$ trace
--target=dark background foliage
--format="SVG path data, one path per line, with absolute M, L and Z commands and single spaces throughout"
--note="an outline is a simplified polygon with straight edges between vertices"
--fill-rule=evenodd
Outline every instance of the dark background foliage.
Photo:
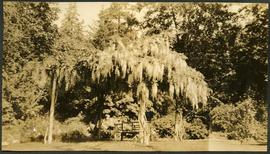
M 50 85 L 41 85 L 43 79 L 36 76 L 35 68 L 45 67 L 45 61 L 53 57 L 52 63 L 58 63 L 63 67 L 76 63 L 81 57 L 94 56 L 98 52 L 114 45 L 115 41 L 120 38 L 127 44 L 139 38 L 138 35 L 153 36 L 165 33 L 169 36 L 171 49 L 177 52 L 182 53 L 187 57 L 187 64 L 203 74 L 207 83 L 212 90 L 207 105 L 195 110 L 184 100 L 171 100 L 168 93 L 158 92 L 158 96 L 148 108 L 148 117 L 160 137 L 172 137 L 174 133 L 173 111 L 175 102 L 180 103 L 186 123 L 185 130 L 185 139 L 199 139 L 206 138 L 212 130 L 227 133 L 228 138 L 237 139 L 254 138 L 261 141 L 266 140 L 267 118 L 267 108 L 266 101 L 267 81 L 268 17 L 268 9 L 263 5 L 255 4 L 241 7 L 238 11 L 230 11 L 230 4 L 210 3 L 140 3 L 133 5 L 114 3 L 108 8 L 100 12 L 98 21 L 90 32 L 84 33 L 82 23 L 76 10 L 76 5 L 71 4 L 68 9 L 60 27 L 54 23 L 58 18 L 58 10 L 55 4 L 42 2 L 35 3 L 29 2 L 4 2 L 4 22 L 3 55 L 4 59 L 3 72 L 2 103 L 3 111 L 2 115 L 4 131 L 16 127 L 25 131 L 17 132 L 15 128 L 10 134 L 19 134 L 23 132 L 19 138 L 38 138 L 39 135 L 43 135 L 46 128 L 46 123 L 39 128 L 35 128 L 40 134 L 35 136 L 31 133 L 40 121 L 47 121 L 50 104 Z M 58 89 L 58 96 L 55 117 L 59 124 L 59 130 L 68 129 L 64 132 L 54 133 L 64 140 L 68 141 L 90 138 L 89 132 L 95 134 L 94 127 L 98 122 L 98 118 L 102 118 L 104 124 L 103 131 L 108 133 L 108 127 L 114 127 L 113 122 L 127 120 L 136 120 L 139 106 L 132 91 L 128 91 L 128 84 L 117 82 L 112 78 L 97 85 L 82 77 L 73 87 L 67 87 L 64 82 L 76 80 L 70 75 L 62 75 L 66 78 Z M 85 72 L 84 67 L 78 63 L 75 68 L 80 72 Z M 136 15 L 144 12 L 143 16 L 139 19 Z M 76 129 L 74 123 L 78 124 Z M 62 124 L 64 128 L 60 128 Z

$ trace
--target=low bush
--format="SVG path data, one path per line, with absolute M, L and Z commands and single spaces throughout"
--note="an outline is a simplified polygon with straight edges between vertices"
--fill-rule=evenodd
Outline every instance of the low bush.
M 262 122 L 257 122 L 253 125 L 252 130 L 252 136 L 254 139 L 260 143 L 266 144 L 267 142 L 267 126 L 268 124 L 266 120 L 265 122 L 261 123 Z
M 7 140 L 7 142 L 12 143 L 15 141 L 18 142 L 24 142 L 39 141 L 43 141 L 44 136 L 47 126 L 47 121 L 45 117 L 33 117 L 33 118 L 25 120 L 25 121 L 18 120 L 11 125 L 7 126 L 3 126 L 3 141 Z
M 70 118 L 68 119 L 63 123 L 61 125 L 62 130 L 58 138 L 59 138 L 64 142 L 77 142 L 89 140 L 91 137 L 89 132 L 88 125 L 83 122 L 82 121 L 82 117 L 78 116 L 76 117 Z
M 30 142 L 43 142 L 48 126 L 48 118 L 44 117 L 33 117 L 33 118 L 25 120 L 26 121 L 17 121 L 15 124 L 7 126 L 3 126 L 3 141 L 7 142 L 9 145 L 9 143 Z M 90 139 L 90 135 L 88 131 L 88 125 L 82 122 L 80 117 L 76 117 L 68 119 L 65 122 L 61 123 L 60 122 L 56 120 L 54 121 L 53 140 L 56 141 L 73 142 L 84 141 L 88 139 Z
M 85 141 L 89 139 L 88 136 L 87 136 L 81 132 L 77 130 L 73 131 L 71 131 L 61 134 L 61 141 L 66 142 L 78 142 Z
M 191 123 L 187 123 L 185 126 L 185 133 L 186 133 L 184 137 L 184 138 L 189 139 L 204 139 L 208 137 L 209 135 L 209 133 L 206 127 L 200 119 L 193 119 L 195 120 Z
M 194 119 L 192 122 L 188 123 L 184 121 L 183 123 L 184 127 L 185 133 L 183 136 L 184 139 L 203 139 L 207 137 L 208 137 L 209 134 L 207 129 L 205 125 L 200 119 Z M 153 126 L 155 129 L 160 138 L 171 138 L 173 137 L 175 133 L 174 126 L 175 125 L 174 116 L 173 114 L 170 114 L 154 121 L 153 124 Z
M 46 130 L 46 129 L 48 126 L 48 119 L 45 117 L 35 117 L 33 118 L 25 120 L 27 121 L 21 122 L 22 140 L 23 138 L 22 142 L 37 141 L 43 141 Z M 55 123 L 57 123 L 56 121 Z
M 227 138 L 230 139 L 234 139 L 239 140 L 242 142 L 247 139 L 252 138 L 253 138 L 258 141 L 262 140 L 260 141 L 266 140 L 266 135 L 267 135 L 266 131 L 267 125 L 263 126 L 262 122 L 258 122 L 255 117 L 256 113 L 256 111 L 254 105 L 255 104 L 253 100 L 249 98 L 241 102 L 236 106 L 223 104 L 215 108 L 211 111 L 212 123 L 213 129 L 216 131 L 223 131 L 227 134 Z
M 155 130 L 159 136 L 161 138 L 165 138 L 169 137 L 169 138 L 173 137 L 174 133 L 174 126 L 175 124 L 174 119 L 174 115 L 172 114 L 168 114 L 170 115 L 167 115 L 161 118 L 154 120 L 152 125 L 154 126 L 152 127 L 156 129 Z
M 221 131 L 223 132 L 229 129 L 234 125 L 237 124 L 236 113 L 233 112 L 235 108 L 235 106 L 231 104 L 221 104 L 220 106 L 216 107 L 210 112 L 212 125 L 212 130 L 215 131 Z
M 16 125 L 17 126 L 13 125 L 9 125 L 11 126 L 2 126 L 2 144 L 6 144 L 19 143 L 21 142 L 21 132 L 20 128 Z

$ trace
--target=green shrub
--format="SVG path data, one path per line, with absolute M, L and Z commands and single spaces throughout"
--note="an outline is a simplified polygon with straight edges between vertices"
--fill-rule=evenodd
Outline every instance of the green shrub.
M 85 141 L 89 139 L 86 135 L 81 132 L 77 130 L 73 131 L 72 131 L 61 134 L 61 140 L 64 142 L 78 142 Z
M 250 131 L 243 126 L 241 125 L 235 125 L 233 129 L 231 131 L 227 132 L 227 138 L 230 139 L 240 140 L 242 142 L 244 142 L 242 141 L 251 137 Z
M 237 124 L 237 120 L 234 112 L 235 106 L 231 104 L 222 104 L 219 106 L 214 108 L 210 113 L 212 121 L 212 129 L 215 131 L 225 131 L 229 129 L 231 127 L 233 127 L 233 125 Z
M 8 126 L 2 126 L 2 145 L 3 143 L 7 144 L 16 143 L 20 143 L 21 141 L 21 132 L 20 127 L 17 126 L 19 125 L 14 126 L 16 125 L 12 125 Z
M 18 120 L 11 125 L 5 126 L 3 128 L 3 141 L 6 141 L 10 143 L 13 143 L 14 141 L 19 142 L 24 142 L 39 141 L 43 141 L 44 135 L 47 127 L 48 127 L 46 118 L 44 117 L 33 117 L 33 118 L 25 120 L 26 121 Z
M 2 123 L 3 125 L 8 124 L 12 124 L 16 121 L 15 117 L 15 113 L 12 107 L 12 104 L 9 102 L 4 98 L 2 100 Z
M 268 125 L 267 121 L 266 121 L 262 123 L 260 122 L 256 122 L 252 127 L 252 137 L 257 141 L 260 143 L 265 143 L 263 144 L 267 143 L 267 125 Z
M 175 124 L 174 119 L 174 115 L 172 114 L 168 114 L 170 115 L 167 115 L 161 118 L 157 119 L 153 121 L 153 129 L 154 127 L 156 131 L 160 138 L 162 138 L 173 137 L 174 133 L 174 126 Z
M 200 119 L 196 119 L 191 123 L 189 123 L 185 125 L 185 133 L 186 133 L 184 137 L 184 138 L 189 139 L 204 139 L 208 137 L 209 135 L 209 133 L 206 127 Z
M 27 120 L 21 123 L 22 138 L 22 142 L 37 141 L 43 141 L 43 140 L 45 133 L 46 129 L 48 126 L 48 119 L 44 117 L 34 117 L 32 118 Z
M 241 142 L 246 139 L 253 138 L 257 140 L 263 140 L 267 134 L 266 131 L 266 127 L 265 130 L 257 120 L 256 122 L 255 116 L 256 114 L 254 104 L 256 103 L 251 99 L 249 98 L 240 103 L 236 106 L 232 105 L 227 105 L 223 104 L 213 109 L 210 114 L 211 114 L 212 120 L 212 125 L 214 129 L 223 131 L 228 134 L 227 135 L 228 140 L 229 139 L 233 139 L 240 140 Z
M 91 137 L 88 130 L 88 125 L 81 121 L 82 119 L 82 117 L 78 116 L 76 117 L 70 118 L 65 121 L 65 122 L 61 124 L 61 128 L 62 130 L 58 137 L 58 139 L 59 139 L 64 142 L 78 142 L 87 140 Z
M 7 126 L 3 127 L 3 141 L 10 143 L 27 142 L 43 142 L 46 131 L 48 127 L 48 118 L 44 117 L 33 117 L 33 118 L 25 120 L 26 121 L 18 121 L 12 125 Z M 60 123 L 59 121 L 55 120 L 54 121 L 53 140 L 56 141 L 72 142 L 77 141 L 83 141 L 90 138 L 90 135 L 88 131 L 88 125 L 87 125 L 81 121 L 82 117 L 78 116 L 76 117 L 70 118 L 65 121 L 66 122 Z
M 259 104 L 256 108 L 257 111 L 255 117 L 257 121 L 262 122 L 267 122 L 268 118 L 268 112 L 267 108 L 265 104 L 265 102 L 261 102 L 261 104 Z
M 175 132 L 174 128 L 175 126 L 174 115 L 172 114 L 170 114 L 154 121 L 153 124 L 153 126 L 155 129 L 160 138 L 165 138 L 169 137 L 170 138 L 174 136 Z M 209 134 L 207 129 L 206 127 L 200 119 L 195 119 L 190 123 L 188 123 L 184 121 L 183 123 L 185 131 L 184 138 L 185 139 L 202 139 L 206 138 Z

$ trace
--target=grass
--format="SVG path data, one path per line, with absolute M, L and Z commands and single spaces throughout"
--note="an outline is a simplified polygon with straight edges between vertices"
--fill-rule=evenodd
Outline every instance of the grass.
M 267 151 L 267 144 L 261 145 L 256 142 L 250 140 L 242 144 L 238 141 L 234 140 L 227 140 L 223 133 L 212 132 L 208 139 L 198 140 L 186 140 L 179 142 L 177 142 L 172 139 L 158 139 L 158 141 L 149 142 L 151 143 L 147 146 L 146 146 L 135 141 L 128 141 L 127 139 L 124 141 L 91 141 L 74 143 L 54 142 L 49 145 L 38 142 L 22 143 L 16 143 L 2 146 L 2 151 Z
M 71 143 L 67 143 L 57 142 L 50 145 L 46 145 L 41 143 L 36 142 L 26 143 L 21 143 L 2 146 L 2 151 L 267 151 L 267 145 L 249 144 L 241 144 L 237 141 L 221 140 L 214 140 L 210 139 L 200 140 L 187 140 L 180 142 L 176 142 L 171 139 L 166 139 L 168 140 L 163 140 L 152 142 L 147 146 L 141 144 L 135 141 L 97 141 L 89 142 Z

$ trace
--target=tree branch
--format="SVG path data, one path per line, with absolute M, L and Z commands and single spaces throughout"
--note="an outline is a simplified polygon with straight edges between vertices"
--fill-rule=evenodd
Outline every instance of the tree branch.
M 225 104 L 217 98 L 213 96 L 210 96 L 210 98 L 220 103 Z

